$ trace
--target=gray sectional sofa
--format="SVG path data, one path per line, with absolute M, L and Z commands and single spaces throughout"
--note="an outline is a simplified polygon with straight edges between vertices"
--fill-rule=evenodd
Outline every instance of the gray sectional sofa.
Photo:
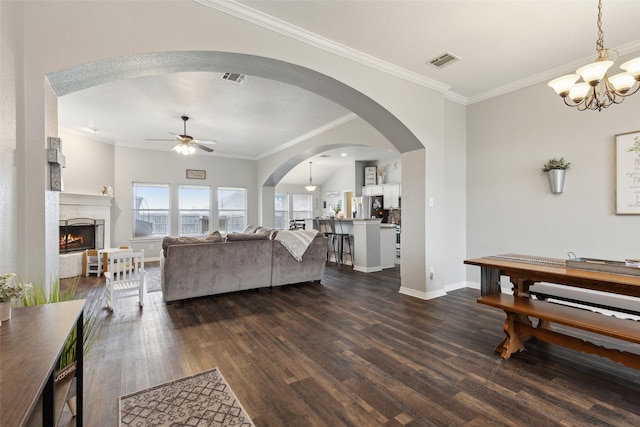
M 305 282 L 321 281 L 327 253 L 327 238 L 320 234 L 315 235 L 299 262 L 276 237 L 276 232 L 258 228 L 255 232 L 233 233 L 224 238 L 216 231 L 205 239 L 187 238 L 165 238 L 160 256 L 161 283 L 164 301 L 171 301 L 237 291 Z

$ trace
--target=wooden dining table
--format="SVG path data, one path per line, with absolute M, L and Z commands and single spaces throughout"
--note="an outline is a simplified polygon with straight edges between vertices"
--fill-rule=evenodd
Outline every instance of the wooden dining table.
M 547 282 L 572 287 L 634 297 L 640 297 L 640 276 L 624 275 L 598 271 L 567 268 L 558 264 L 553 264 L 550 258 L 544 258 L 536 264 L 535 258 L 530 262 L 509 260 L 498 257 L 484 257 L 465 260 L 464 263 L 481 267 L 481 295 L 486 295 L 500 292 L 500 276 L 507 276 L 513 285 L 513 294 L 521 296 L 529 296 L 529 287 L 539 282 Z

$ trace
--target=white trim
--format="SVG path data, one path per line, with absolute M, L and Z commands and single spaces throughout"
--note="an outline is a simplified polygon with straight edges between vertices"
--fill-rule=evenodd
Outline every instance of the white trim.
M 570 73 L 574 73 L 575 70 L 591 62 L 595 59 L 595 55 L 585 58 L 564 65 L 508 84 L 480 94 L 468 98 L 467 106 L 476 103 L 536 84 L 549 81 L 559 76 Z M 617 50 L 620 56 L 640 50 L 640 40 L 621 45 Z M 549 88 L 551 94 L 554 94 Z
M 372 68 L 445 94 L 448 99 L 464 104 L 466 103 L 467 98 L 461 95 L 450 92 L 450 86 L 408 70 L 360 51 L 356 50 L 271 16 L 257 10 L 231 0 L 193 0 L 198 3 L 215 9 L 291 38 Z
M 471 288 L 480 289 L 480 284 L 478 283 L 470 282 L 466 281 L 462 281 L 460 282 L 454 283 L 447 285 L 445 285 L 445 292 L 450 292 L 455 290 L 467 288 Z
M 418 291 L 414 289 L 401 286 L 398 292 L 401 294 L 417 298 L 424 300 L 428 300 L 444 296 L 446 296 L 446 292 L 443 290 L 434 291 L 430 292 L 426 292 Z
M 380 266 L 370 266 L 372 267 L 360 266 L 356 265 L 352 268 L 356 271 L 367 273 L 382 271 L 382 267 Z
M 313 137 L 319 135 L 348 122 L 358 117 L 355 113 L 350 113 L 315 129 L 271 150 L 265 152 L 256 156 L 255 160 L 259 160 L 261 159 L 277 153 L 304 141 Z

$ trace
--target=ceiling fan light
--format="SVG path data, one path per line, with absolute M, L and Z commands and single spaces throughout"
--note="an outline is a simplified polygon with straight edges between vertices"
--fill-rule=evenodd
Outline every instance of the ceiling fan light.
M 588 83 L 581 83 L 576 85 L 571 89 L 569 93 L 569 97 L 574 101 L 572 102 L 578 103 L 582 101 L 586 97 L 588 92 L 591 87 Z
M 636 58 L 626 62 L 619 67 L 624 70 L 636 80 L 640 81 L 640 57 L 639 57 L 637 58 Z
M 616 91 L 622 94 L 624 94 L 629 91 L 629 90 L 635 83 L 635 79 L 629 73 L 625 72 L 613 76 L 608 78 L 609 81 Z
M 587 65 L 580 68 L 576 71 L 582 78 L 585 82 L 593 86 L 597 85 L 604 76 L 609 68 L 613 65 L 613 61 L 596 61 L 592 63 Z
M 576 82 L 580 77 L 578 74 L 571 74 L 563 76 L 554 79 L 548 83 L 548 86 L 554 89 L 559 96 L 566 97 L 569 93 L 569 92 L 574 86 Z
M 192 154 L 196 151 L 194 147 L 189 144 L 179 143 L 172 149 L 182 155 L 186 156 Z

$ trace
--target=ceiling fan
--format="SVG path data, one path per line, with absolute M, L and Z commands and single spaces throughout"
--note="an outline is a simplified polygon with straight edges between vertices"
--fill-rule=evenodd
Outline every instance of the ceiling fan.
M 177 134 L 170 132 L 169 133 L 176 136 L 177 144 L 173 149 L 181 154 L 186 155 L 193 154 L 197 148 L 201 149 L 206 152 L 213 152 L 214 150 L 206 146 L 201 144 L 202 143 L 217 144 L 217 141 L 211 140 L 196 139 L 186 133 L 186 124 L 189 119 L 189 116 L 181 116 L 184 125 L 183 134 Z M 145 139 L 148 141 L 173 141 L 173 139 Z

